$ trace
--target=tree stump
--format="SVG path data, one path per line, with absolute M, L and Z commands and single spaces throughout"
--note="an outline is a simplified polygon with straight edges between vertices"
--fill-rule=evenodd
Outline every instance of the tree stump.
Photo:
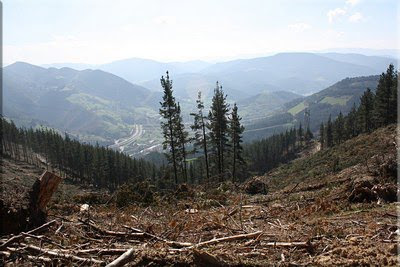
M 46 207 L 62 179 L 58 176 L 46 170 L 39 179 L 36 179 L 28 193 L 22 195 L 12 203 L 4 203 L 0 199 L 0 235 L 5 234 L 17 233 L 35 228 L 45 223 L 46 219 Z
M 62 179 L 62 178 L 58 176 L 53 173 L 46 171 L 45 171 L 39 179 L 40 185 L 37 205 L 40 210 L 45 211 L 46 206 L 50 200 L 53 194 L 57 189 L 58 186 Z
M 48 171 L 45 171 L 40 178 L 36 180 L 31 189 L 29 193 L 30 197 L 29 212 L 29 227 L 32 228 L 36 227 L 44 223 L 46 219 L 46 207 L 50 200 L 54 192 L 56 191 L 58 186 L 62 179 L 58 176 Z

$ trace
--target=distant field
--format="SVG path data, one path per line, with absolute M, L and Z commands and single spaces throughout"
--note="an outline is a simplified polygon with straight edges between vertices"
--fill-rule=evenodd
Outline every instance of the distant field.
M 302 111 L 306 108 L 306 106 L 304 102 L 304 101 L 300 103 L 294 107 L 288 110 L 288 112 L 292 114 L 293 115 L 295 115 Z
M 328 96 L 324 98 L 319 102 L 321 103 L 325 103 L 333 105 L 339 105 L 343 106 L 346 105 L 347 101 L 352 97 L 350 96 L 332 97 Z

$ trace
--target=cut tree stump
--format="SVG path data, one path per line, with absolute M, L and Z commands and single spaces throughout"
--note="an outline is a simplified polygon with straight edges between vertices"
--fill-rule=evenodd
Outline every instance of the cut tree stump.
M 46 206 L 50 200 L 53 194 L 57 189 L 58 186 L 62 179 L 62 178 L 58 176 L 53 173 L 46 171 L 41 175 L 39 179 L 40 185 L 37 206 L 43 211 L 45 211 Z
M 0 235 L 10 234 L 14 234 L 30 230 L 44 224 L 46 221 L 46 207 L 62 179 L 53 173 L 46 171 L 33 183 L 31 188 L 27 194 L 23 194 L 16 196 L 15 202 L 9 203 L 4 203 L 0 198 L 0 216 L 1 220 Z
M 58 186 L 62 179 L 58 176 L 48 171 L 45 171 L 40 178 L 36 180 L 31 189 L 29 195 L 30 195 L 29 214 L 30 228 L 36 227 L 43 224 L 46 219 L 46 207 L 50 200 L 53 194 L 57 189 Z

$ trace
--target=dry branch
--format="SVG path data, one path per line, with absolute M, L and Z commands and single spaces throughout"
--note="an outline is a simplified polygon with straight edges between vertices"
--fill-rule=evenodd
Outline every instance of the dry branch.
M 283 247 L 309 247 L 311 243 L 309 242 L 267 242 L 269 243 L 261 244 L 266 246 Z
M 262 234 L 262 231 L 258 231 L 256 232 L 247 234 L 243 234 L 232 236 L 225 237 L 214 239 L 213 239 L 195 244 L 195 245 L 186 248 L 199 248 L 208 245 L 210 245 L 218 243 L 232 241 L 237 240 L 250 238 L 257 237 Z
M 14 243 L 17 242 L 22 239 L 27 235 L 30 235 L 41 231 L 48 228 L 49 227 L 55 223 L 56 223 L 56 220 L 53 220 L 40 226 L 34 229 L 29 231 L 26 233 L 23 232 L 18 235 L 12 237 L 8 240 L 2 244 L 0 246 L 0 250 L 1 250 Z
M 86 254 L 107 255 L 120 255 L 127 251 L 123 248 L 113 248 L 109 249 L 95 248 L 91 248 L 93 249 L 89 249 L 75 250 L 74 251 L 77 255 Z
M 67 253 L 64 252 L 60 250 L 51 250 L 38 247 L 33 245 L 23 244 L 27 250 L 28 249 L 29 249 L 34 251 L 40 254 L 44 254 L 50 256 L 67 259 L 68 260 L 84 263 L 104 264 L 104 262 L 102 261 L 90 258 L 84 258 L 80 257 Z
M 115 260 L 107 265 L 105 266 L 108 267 L 118 267 L 123 266 L 127 263 L 134 260 L 135 256 L 134 254 L 135 250 L 132 248 L 128 250 L 123 254 Z
M 92 223 L 81 220 L 78 220 L 81 222 L 89 226 L 99 232 L 105 235 L 117 236 L 122 237 L 132 237 L 141 238 L 145 237 L 145 233 L 141 232 L 133 233 L 125 232 L 121 232 L 113 231 L 102 229 L 94 224 Z
M 158 241 L 159 241 L 163 242 L 172 247 L 178 248 L 187 247 L 193 246 L 193 244 L 188 242 L 181 242 L 168 240 L 157 236 L 143 231 L 139 229 L 130 227 L 125 225 L 122 227 L 124 227 L 133 231 L 136 231 L 137 233 L 141 233 L 148 237 L 153 238 Z

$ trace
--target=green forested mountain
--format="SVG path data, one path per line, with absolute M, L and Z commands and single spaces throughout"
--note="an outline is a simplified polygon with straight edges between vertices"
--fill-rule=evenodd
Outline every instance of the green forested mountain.
M 3 88 L 4 106 L 4 115 L 14 120 L 19 124 L 28 125 L 36 122 L 45 123 L 62 131 L 66 130 L 81 136 L 84 140 L 105 142 L 112 139 L 128 135 L 134 124 L 144 123 L 152 120 L 157 121 L 154 110 L 158 102 L 158 95 L 140 86 L 132 84 L 115 75 L 98 70 L 88 70 L 78 71 L 68 68 L 44 68 L 22 62 L 18 62 L 4 68 L 4 84 Z
M 376 89 L 379 80 L 379 76 L 368 76 L 364 77 L 347 78 L 319 92 L 304 98 L 296 99 L 286 104 L 284 108 L 265 118 L 257 120 L 247 124 L 245 135 L 246 140 L 250 140 L 262 138 L 282 131 L 287 128 L 304 123 L 304 117 L 306 109 L 310 111 L 310 128 L 314 133 L 318 130 L 321 122 L 326 121 L 330 115 L 334 118 L 341 112 L 346 115 L 355 103 L 358 106 L 361 96 L 367 88 Z
M 273 92 L 263 92 L 245 99 L 237 101 L 237 103 L 240 108 L 240 113 L 245 119 L 243 122 L 250 124 L 254 121 L 256 121 L 261 118 L 265 118 L 266 116 L 270 115 L 279 110 L 286 104 L 294 100 L 303 98 L 303 96 L 291 92 L 285 91 L 275 91 Z
M 178 73 L 192 70 L 192 73 L 171 74 L 173 78 L 174 94 L 179 102 L 182 110 L 182 119 L 186 125 L 193 119 L 188 115 L 194 111 L 198 91 L 202 91 L 205 107 L 210 107 L 212 91 L 216 81 L 220 81 L 231 105 L 236 102 L 245 127 L 244 141 L 260 139 L 304 122 L 304 110 L 309 109 L 311 116 L 311 131 L 317 131 L 321 121 L 327 120 L 328 116 L 336 117 L 340 111 L 345 115 L 354 103 L 358 105 L 359 97 L 367 87 L 374 89 L 377 83 L 377 76 L 369 76 L 354 78 L 347 78 L 317 93 L 304 97 L 292 92 L 314 91 L 321 86 L 343 77 L 358 75 L 364 73 L 376 73 L 391 58 L 377 57 L 370 57 L 354 54 L 338 54 L 284 53 L 269 57 L 232 61 L 214 64 L 204 64 L 200 62 L 164 64 L 157 62 L 134 60 L 115 62 L 118 68 L 125 69 L 132 76 L 142 61 L 144 69 L 153 68 L 158 73 L 163 67 L 170 67 Z M 45 125 L 68 132 L 83 141 L 98 142 L 105 145 L 110 145 L 130 154 L 143 154 L 161 149 L 161 136 L 158 110 L 161 97 L 159 77 L 143 83 L 146 87 L 133 84 L 113 74 L 98 70 L 87 69 L 80 71 L 69 68 L 44 68 L 21 62 L 17 62 L 4 68 L 4 115 L 12 119 L 19 125 L 30 126 Z M 289 91 L 278 91 L 281 87 Z M 132 64 L 137 67 L 128 70 Z

